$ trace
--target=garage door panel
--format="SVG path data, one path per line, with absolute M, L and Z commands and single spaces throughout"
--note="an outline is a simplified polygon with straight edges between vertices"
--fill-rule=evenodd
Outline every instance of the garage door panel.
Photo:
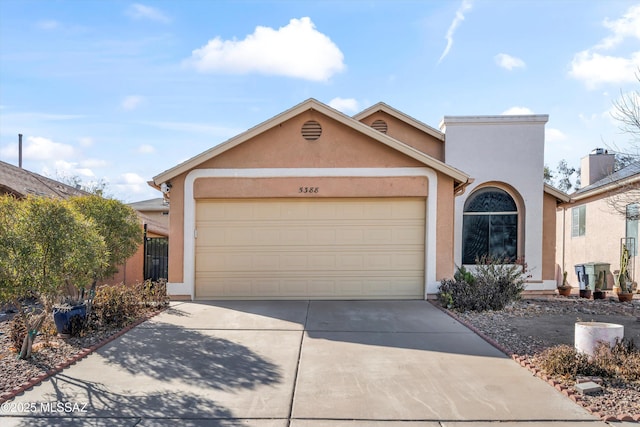
M 422 298 L 424 289 L 424 249 L 425 199 L 342 199 L 284 200 L 232 200 L 198 201 L 196 205 L 196 299 L 247 298 Z

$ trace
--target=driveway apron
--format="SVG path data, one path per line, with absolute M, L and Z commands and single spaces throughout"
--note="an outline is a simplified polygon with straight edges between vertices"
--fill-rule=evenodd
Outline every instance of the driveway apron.
M 344 427 L 379 426 L 483 426 L 498 420 L 502 427 L 511 425 L 594 426 L 605 425 L 541 380 L 534 377 L 462 325 L 425 301 L 237 301 L 229 302 L 174 302 L 170 308 L 56 375 L 4 405 L 0 414 L 0 426 L 104 425 L 109 426 L 167 426 Z

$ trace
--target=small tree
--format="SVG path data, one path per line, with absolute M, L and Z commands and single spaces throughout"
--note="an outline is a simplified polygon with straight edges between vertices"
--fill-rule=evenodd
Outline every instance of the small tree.
M 0 245 L 0 296 L 3 302 L 13 302 L 27 321 L 27 334 L 24 339 L 19 358 L 26 358 L 30 357 L 33 341 L 46 316 L 50 314 L 53 301 L 69 286 L 85 286 L 91 281 L 94 271 L 104 268 L 107 250 L 104 240 L 91 220 L 84 217 L 67 201 L 47 198 L 28 197 L 22 201 L 9 196 L 0 196 Z M 41 308 L 39 312 L 28 313 L 21 299 L 30 294 L 40 302 Z
M 103 238 L 108 252 L 106 263 L 99 269 L 94 271 L 94 281 L 110 276 L 118 271 L 118 266 L 122 264 L 136 252 L 143 239 L 143 232 L 135 210 L 119 201 L 114 199 L 106 199 L 96 195 L 70 198 L 70 203 L 83 215 L 92 220 L 99 233 Z

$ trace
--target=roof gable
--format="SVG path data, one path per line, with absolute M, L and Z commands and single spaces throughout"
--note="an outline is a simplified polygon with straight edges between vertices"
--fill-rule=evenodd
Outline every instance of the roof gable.
M 382 102 L 380 102 L 372 106 L 353 116 L 355 120 L 361 121 L 377 112 L 383 112 L 391 116 L 416 128 L 429 135 L 442 141 L 445 141 L 445 134 L 434 128 L 390 106 Z
M 468 176 L 462 172 L 412 147 L 386 135 L 314 99 L 309 99 L 250 129 L 158 175 L 153 178 L 154 184 L 159 185 L 187 172 L 220 155 L 297 116 L 310 110 L 318 112 L 342 124 L 363 135 L 411 158 L 452 178 L 456 181 L 462 183 L 468 181 Z

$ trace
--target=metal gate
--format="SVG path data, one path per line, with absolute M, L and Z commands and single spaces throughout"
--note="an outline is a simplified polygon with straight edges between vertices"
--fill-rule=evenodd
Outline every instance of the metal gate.
M 146 236 L 146 224 L 145 226 L 144 251 L 145 255 L 144 260 L 144 280 L 158 281 L 160 279 L 168 279 L 168 237 L 155 237 L 151 238 Z

